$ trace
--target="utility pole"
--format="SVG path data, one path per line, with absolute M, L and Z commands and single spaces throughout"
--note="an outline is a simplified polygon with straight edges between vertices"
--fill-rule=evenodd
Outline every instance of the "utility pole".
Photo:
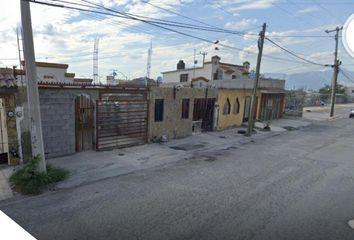
M 327 30 L 325 31 L 327 34 L 331 32 L 336 32 L 335 37 L 335 44 L 334 63 L 333 67 L 334 69 L 332 81 L 331 98 L 331 102 L 330 117 L 333 117 L 334 113 L 334 105 L 335 105 L 337 80 L 339 69 L 340 62 L 338 59 L 338 39 L 339 31 L 340 31 L 344 28 L 342 27 L 336 27 L 336 29 L 332 30 Z
M 256 106 L 256 101 L 258 85 L 259 80 L 260 76 L 260 72 L 261 62 L 263 50 L 264 41 L 266 29 L 266 23 L 264 23 L 262 27 L 262 31 L 259 33 L 258 46 L 258 53 L 256 71 L 256 77 L 254 81 L 253 94 L 252 100 L 250 114 L 249 112 L 248 126 L 246 136 L 251 136 L 253 128 L 254 122 L 253 117 Z
M 201 52 L 198 54 L 203 56 L 203 65 L 204 67 L 205 59 L 205 58 L 208 53 L 206 52 Z
M 20 0 L 21 12 L 21 18 L 23 33 L 24 55 L 26 74 L 27 81 L 26 82 L 27 87 L 28 109 L 28 114 L 27 118 L 29 119 L 30 127 L 32 154 L 33 158 L 38 155 L 40 156 L 39 171 L 46 172 L 45 154 L 44 153 L 43 139 L 41 121 L 40 108 L 38 88 L 37 81 L 37 76 L 35 64 L 35 60 L 33 38 L 31 19 L 30 6 L 29 2 L 25 0 Z

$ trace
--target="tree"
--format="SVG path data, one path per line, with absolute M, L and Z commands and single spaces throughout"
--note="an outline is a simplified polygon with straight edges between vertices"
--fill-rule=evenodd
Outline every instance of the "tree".
M 331 86 L 327 84 L 325 86 L 319 89 L 319 93 L 324 94 L 330 94 L 331 92 Z M 346 88 L 345 86 L 341 84 L 337 84 L 336 87 L 336 94 L 345 94 Z

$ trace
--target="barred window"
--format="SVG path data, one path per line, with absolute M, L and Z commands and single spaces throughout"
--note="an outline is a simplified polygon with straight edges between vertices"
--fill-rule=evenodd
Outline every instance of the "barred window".
M 155 99 L 155 122 L 162 122 L 163 120 L 164 100 L 162 99 Z

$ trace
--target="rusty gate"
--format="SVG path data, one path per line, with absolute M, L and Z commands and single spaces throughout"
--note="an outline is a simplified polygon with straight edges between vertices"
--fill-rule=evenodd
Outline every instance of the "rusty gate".
M 101 93 L 100 98 L 97 102 L 96 121 L 97 136 L 96 137 L 96 149 L 100 150 L 127 147 L 143 144 L 147 142 L 148 116 L 148 109 L 147 92 L 145 89 L 141 90 L 129 90 L 125 89 L 120 91 Z
M 213 117 L 215 101 L 215 98 L 201 98 L 197 99 L 194 99 L 193 120 L 194 121 L 202 120 L 201 128 L 205 131 L 212 131 L 213 129 Z
M 89 97 L 84 95 L 76 96 L 75 103 L 75 119 L 76 117 L 75 126 L 76 149 L 77 152 L 93 149 L 94 145 L 93 141 L 94 137 L 94 105 L 92 101 Z

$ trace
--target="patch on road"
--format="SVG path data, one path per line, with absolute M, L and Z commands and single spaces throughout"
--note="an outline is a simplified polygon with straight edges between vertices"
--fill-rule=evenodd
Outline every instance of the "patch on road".
M 297 130 L 297 128 L 290 126 L 284 126 L 282 127 L 288 131 L 292 131 Z
M 213 161 L 217 160 L 217 158 L 213 156 L 202 156 L 205 158 L 204 161 L 209 162 L 215 162 Z
M 180 150 L 184 151 L 193 150 L 201 148 L 205 146 L 204 144 L 193 144 L 195 145 L 187 144 L 181 144 L 183 145 L 172 146 L 169 148 L 176 150 Z

